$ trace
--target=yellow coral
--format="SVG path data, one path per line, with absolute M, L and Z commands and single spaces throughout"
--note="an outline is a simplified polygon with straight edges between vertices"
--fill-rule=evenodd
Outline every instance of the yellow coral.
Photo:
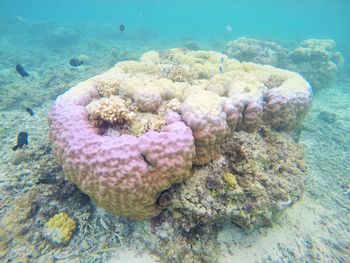
M 235 175 L 234 175 L 230 173 L 225 173 L 223 177 L 223 178 L 225 182 L 228 186 L 229 188 L 234 189 L 235 189 L 237 185 L 237 181 Z
M 49 238 L 48 239 L 54 243 L 59 243 L 57 244 L 66 243 L 72 238 L 72 236 L 76 229 L 76 224 L 74 220 L 66 213 L 64 212 L 60 212 L 62 213 L 57 214 L 49 220 L 45 226 L 46 232 L 45 236 Z

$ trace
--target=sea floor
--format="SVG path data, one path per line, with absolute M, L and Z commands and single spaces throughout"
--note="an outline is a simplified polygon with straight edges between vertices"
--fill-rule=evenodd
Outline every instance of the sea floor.
M 17 34 L 0 36 L 0 135 L 1 144 L 0 155 L 0 214 L 1 234 L 6 235 L 5 241 L 0 239 L 0 258 L 2 262 L 162 262 L 159 257 L 157 239 L 152 236 L 152 225 L 148 222 L 137 222 L 112 215 L 94 206 L 89 199 L 64 180 L 62 171 L 52 155 L 48 137 L 47 116 L 53 101 L 57 96 L 80 81 L 104 71 L 120 60 L 139 57 L 144 51 L 151 49 L 160 49 L 184 45 L 187 41 L 182 39 L 170 46 L 169 42 L 161 43 L 156 37 L 141 39 L 130 37 L 123 39 L 115 32 L 116 40 L 111 37 L 102 43 L 96 41 L 93 36 L 83 38 L 83 44 L 79 39 L 62 49 L 49 42 L 24 46 L 20 44 L 22 38 L 28 37 L 21 32 Z M 301 201 L 289 208 L 277 218 L 273 226 L 249 232 L 244 231 L 229 223 L 220 224 L 214 236 L 215 252 L 221 262 L 350 262 L 350 80 L 343 76 L 333 87 L 317 92 L 314 97 L 313 105 L 304 122 L 299 139 L 299 145 L 305 149 L 305 158 L 308 170 L 306 191 Z M 53 247 L 42 238 L 42 229 L 49 218 L 61 211 L 65 211 L 77 221 L 78 228 L 69 244 L 65 246 Z M 21 130 L 29 133 L 29 145 L 22 150 L 12 151 L 17 135 Z M 84 55 L 88 57 L 84 66 L 73 69 L 68 63 L 70 57 Z M 21 79 L 13 69 L 17 63 L 23 63 L 32 76 L 27 79 Z M 219 48 L 221 44 L 213 43 L 199 44 L 203 48 Z M 204 240 L 198 248 L 198 253 L 206 253 L 206 245 Z M 35 113 L 32 117 L 25 111 L 25 107 L 31 107 Z M 48 34 L 63 29 L 48 27 Z

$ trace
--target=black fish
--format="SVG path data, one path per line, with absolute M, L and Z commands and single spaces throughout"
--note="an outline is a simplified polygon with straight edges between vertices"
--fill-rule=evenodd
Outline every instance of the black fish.
M 23 77 L 28 77 L 29 75 L 30 74 L 26 72 L 22 65 L 18 64 L 16 66 L 16 71 Z
M 12 151 L 16 151 L 19 147 L 20 150 L 24 145 L 28 145 L 28 133 L 26 132 L 20 132 L 18 135 L 17 141 L 17 145 L 12 148 L 14 150 Z
M 70 58 L 69 64 L 72 66 L 76 67 L 81 66 L 84 62 L 76 58 L 72 58 L 71 60 Z
M 28 107 L 25 109 L 32 117 L 34 114 L 34 113 L 32 109 Z
M 124 24 L 120 24 L 119 28 L 122 33 L 125 29 L 125 25 Z

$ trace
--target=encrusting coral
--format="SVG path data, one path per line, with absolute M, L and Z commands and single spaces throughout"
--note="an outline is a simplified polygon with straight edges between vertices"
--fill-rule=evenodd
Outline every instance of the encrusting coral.
M 109 71 L 80 83 L 59 97 L 54 104 L 49 117 L 50 137 L 54 151 L 65 172 L 65 176 L 93 199 L 98 205 L 118 214 L 140 219 L 152 217 L 158 214 L 162 209 L 156 202 L 160 193 L 174 184 L 189 179 L 191 175 L 192 164 L 205 165 L 219 157 L 223 143 L 238 130 L 257 131 L 263 124 L 279 130 L 288 130 L 298 127 L 309 107 L 312 97 L 312 92 L 308 83 L 299 75 L 293 72 L 251 63 L 242 63 L 228 58 L 223 54 L 211 51 L 191 51 L 180 49 L 171 49 L 161 53 L 151 51 L 144 54 L 139 61 L 126 61 L 118 63 Z M 191 79 L 169 79 L 167 74 L 168 66 L 191 70 Z M 117 136 L 108 136 L 100 121 L 115 125 Z M 106 93 L 96 88 L 101 81 L 105 83 L 102 87 L 118 86 L 117 94 Z M 130 101 L 131 105 L 126 105 L 123 101 Z M 101 99 L 102 94 L 109 96 Z M 124 129 L 121 134 L 118 129 Z
M 68 243 L 71 239 L 76 229 L 76 224 L 74 220 L 66 213 L 64 212 L 60 212 L 62 213 L 57 214 L 50 219 L 46 224 L 43 231 L 43 236 L 51 242 L 52 244 L 57 245 L 64 245 Z

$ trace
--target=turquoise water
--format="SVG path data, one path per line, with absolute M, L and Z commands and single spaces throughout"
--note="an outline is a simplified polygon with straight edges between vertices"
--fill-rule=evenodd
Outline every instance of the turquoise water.
M 100 1 L 94 0 L 78 1 L 0 0 L 0 141 L 0 262 L 350 262 L 350 47 L 350 2 L 345 0 L 310 0 L 230 1 L 160 0 Z M 270 226 L 258 227 L 248 231 L 226 220 L 198 227 L 195 232 L 185 233 L 172 221 L 157 219 L 139 221 L 116 215 L 100 208 L 65 179 L 61 164 L 57 164 L 48 136 L 48 115 L 56 98 L 80 82 L 106 71 L 120 61 L 139 60 L 143 53 L 150 50 L 162 51 L 175 47 L 198 50 L 212 50 L 242 61 L 267 64 L 297 72 L 313 86 L 314 93 L 313 102 L 300 127 L 284 134 L 303 151 L 306 168 L 303 198 L 274 218 Z M 59 212 L 66 212 L 77 225 L 69 243 L 59 245 L 50 243 L 43 233 L 47 222 Z M 311 56 L 296 59 L 296 50 L 303 46 L 302 41 L 308 39 L 327 39 L 336 45 L 320 54 L 321 41 L 312 47 L 306 47 Z M 20 131 L 29 132 L 29 143 L 20 150 L 12 151 Z M 234 42 L 242 38 L 257 39 L 248 50 Z M 30 76 L 24 79 L 15 71 L 16 64 L 21 64 Z M 82 66 L 74 67 L 69 64 L 71 58 L 79 58 L 85 62 Z M 34 111 L 34 116 L 28 115 L 27 106 Z M 125 31 L 120 31 L 120 24 L 125 24 Z M 184 259 L 184 253 L 191 256 Z
M 275 0 L 271 1 L 215 1 L 180 1 L 173 0 L 169 1 L 53 1 L 49 2 L 37 1 L 1 1 L 1 19 L 6 21 L 20 16 L 32 23 L 45 22 L 78 26 L 91 25 L 103 27 L 107 26 L 114 27 L 121 23 L 127 24 L 128 34 L 134 34 L 139 30 L 149 30 L 158 35 L 160 39 L 176 39 L 186 36 L 205 39 L 228 39 L 241 36 L 262 37 L 266 39 L 276 39 L 288 41 L 300 41 L 306 38 L 332 38 L 340 45 L 345 47 L 349 37 L 347 26 L 350 21 L 348 13 L 350 3 L 345 0 L 339 0 L 331 2 L 326 0 L 314 1 L 304 1 L 300 0 L 290 1 Z M 228 33 L 225 28 L 229 24 L 233 30 Z M 14 27 L 19 30 L 20 26 Z

